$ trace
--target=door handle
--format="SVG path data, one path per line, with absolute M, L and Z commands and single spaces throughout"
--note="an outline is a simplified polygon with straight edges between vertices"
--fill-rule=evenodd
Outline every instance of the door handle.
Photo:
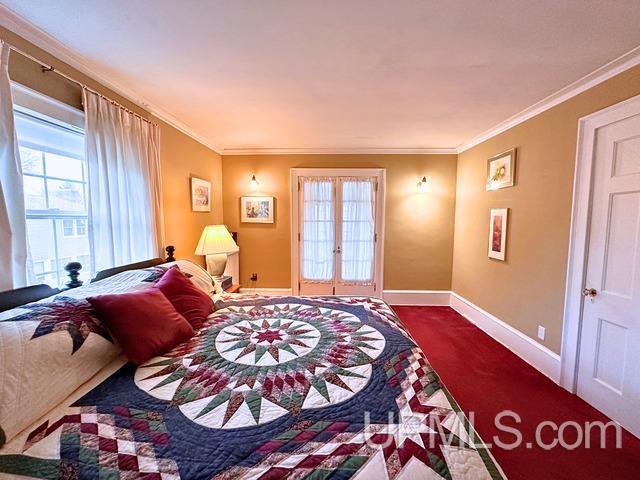
M 583 296 L 593 298 L 597 296 L 597 290 L 593 288 L 584 288 L 582 292 L 582 294 Z

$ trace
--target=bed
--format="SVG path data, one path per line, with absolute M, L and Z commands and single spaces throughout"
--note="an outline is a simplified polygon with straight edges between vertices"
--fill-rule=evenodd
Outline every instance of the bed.
M 0 477 L 58 479 L 279 479 L 347 479 L 494 479 L 505 478 L 489 452 L 391 308 L 379 299 L 364 297 L 264 297 L 240 294 L 221 294 L 203 269 L 183 260 L 175 263 L 200 287 L 215 298 L 215 310 L 190 340 L 137 367 L 127 362 L 101 322 L 92 313 L 86 298 L 95 294 L 133 291 L 148 288 L 173 264 L 156 260 L 103 272 L 90 284 L 60 291 L 18 294 L 32 303 L 11 305 L 4 293 L 2 302 L 13 307 L 0 314 L 0 423 L 4 445 L 0 449 Z

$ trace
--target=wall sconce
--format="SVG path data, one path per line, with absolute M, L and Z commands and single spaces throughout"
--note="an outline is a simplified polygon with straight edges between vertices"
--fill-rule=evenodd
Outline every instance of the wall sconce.
M 428 187 L 426 176 L 423 176 L 421 180 L 418 182 L 417 186 L 419 191 L 422 192 L 426 192 Z
M 251 188 L 254 190 L 258 188 L 259 184 L 259 183 L 256 178 L 255 174 L 253 174 L 250 183 Z

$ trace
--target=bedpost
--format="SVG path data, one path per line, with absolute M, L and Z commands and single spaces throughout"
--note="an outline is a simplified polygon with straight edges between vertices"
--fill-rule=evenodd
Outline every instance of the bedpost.
M 68 272 L 69 280 L 65 285 L 66 289 L 70 289 L 82 286 L 83 282 L 78 280 L 79 272 L 82 268 L 81 263 L 77 262 L 70 262 L 63 268 Z
M 174 256 L 175 248 L 173 245 L 168 245 L 165 249 L 166 253 L 167 251 L 167 256 L 165 260 L 165 263 L 172 262 L 176 260 Z

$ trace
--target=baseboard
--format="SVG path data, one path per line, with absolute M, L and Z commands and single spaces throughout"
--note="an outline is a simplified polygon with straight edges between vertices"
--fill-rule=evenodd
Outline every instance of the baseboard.
M 455 292 L 451 292 L 450 299 L 450 306 L 479 328 L 556 383 L 560 381 L 560 356 L 546 347 L 540 344 L 515 328 L 475 305 Z
M 292 288 L 241 288 L 239 293 L 253 294 L 265 296 L 288 296 L 292 295 Z
M 405 306 L 449 306 L 451 292 L 443 290 L 383 290 L 383 297 L 384 301 L 392 305 Z

